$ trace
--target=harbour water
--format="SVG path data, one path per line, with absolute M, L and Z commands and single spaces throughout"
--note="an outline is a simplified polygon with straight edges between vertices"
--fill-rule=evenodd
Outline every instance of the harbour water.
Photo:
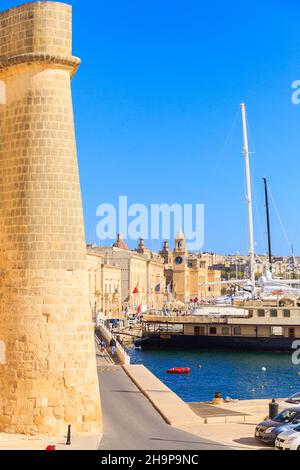
M 300 366 L 293 365 L 290 354 L 286 353 L 220 352 L 205 352 L 193 350 L 149 350 L 131 349 L 131 364 L 143 364 L 163 382 L 176 393 L 186 402 L 209 401 L 217 390 L 222 392 L 224 398 L 229 397 L 236 399 L 277 398 L 286 397 L 300 391 Z M 191 372 L 187 375 L 167 375 L 166 370 L 173 367 L 191 367 Z

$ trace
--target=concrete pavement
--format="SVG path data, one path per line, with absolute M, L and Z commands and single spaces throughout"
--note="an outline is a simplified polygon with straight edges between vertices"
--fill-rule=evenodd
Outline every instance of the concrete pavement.
M 154 450 L 158 449 L 181 450 L 193 449 L 202 450 L 208 449 L 213 450 L 227 450 L 231 448 L 225 445 L 221 445 L 217 443 L 178 429 L 173 426 L 168 425 L 147 399 L 130 379 L 121 366 L 107 366 L 98 368 L 99 380 L 102 406 L 104 435 L 98 450 L 130 450 L 137 449 Z

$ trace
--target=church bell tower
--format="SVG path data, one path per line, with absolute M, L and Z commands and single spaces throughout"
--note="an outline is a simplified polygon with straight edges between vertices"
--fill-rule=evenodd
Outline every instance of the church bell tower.
M 173 289 L 176 299 L 184 303 L 189 302 L 190 298 L 189 287 L 189 271 L 187 261 L 187 254 L 185 238 L 181 229 L 176 236 L 175 241 L 175 245 L 173 253 Z

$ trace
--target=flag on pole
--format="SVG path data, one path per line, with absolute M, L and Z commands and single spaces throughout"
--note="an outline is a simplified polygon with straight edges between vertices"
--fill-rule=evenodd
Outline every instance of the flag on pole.
M 140 304 L 137 309 L 135 316 L 138 317 L 140 316 L 138 315 L 140 315 L 142 311 L 142 307 L 141 304 Z
M 133 294 L 138 294 L 139 293 L 138 286 L 136 286 L 133 291 Z

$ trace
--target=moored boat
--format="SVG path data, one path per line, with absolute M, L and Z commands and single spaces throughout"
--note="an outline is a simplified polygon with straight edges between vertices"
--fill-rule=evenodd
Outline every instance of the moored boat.
M 168 369 L 166 372 L 170 374 L 186 374 L 190 373 L 190 370 L 192 370 L 188 367 L 173 367 L 175 368 Z
M 222 307 L 218 308 L 218 313 L 202 315 L 167 316 L 144 316 L 142 323 L 142 338 L 136 341 L 135 345 L 144 349 L 163 348 L 195 348 L 205 350 L 238 350 L 261 351 L 292 351 L 293 343 L 300 338 L 300 302 L 293 299 L 283 299 L 277 302 L 248 301 L 231 309 L 236 308 L 237 314 L 226 315 L 226 306 L 222 316 Z

